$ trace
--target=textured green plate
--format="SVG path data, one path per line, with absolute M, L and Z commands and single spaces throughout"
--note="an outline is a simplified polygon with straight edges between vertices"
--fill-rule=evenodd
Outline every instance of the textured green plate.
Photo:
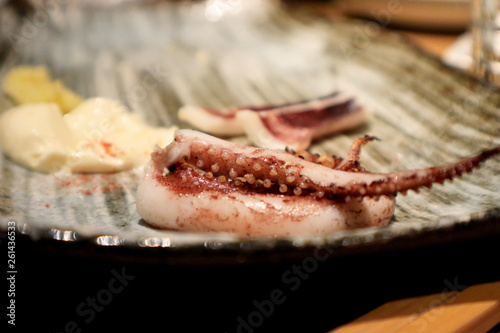
M 362 164 L 371 171 L 384 172 L 425 167 L 454 161 L 500 142 L 500 95 L 498 91 L 446 66 L 409 44 L 397 34 L 385 32 L 373 23 L 358 21 L 326 21 L 288 12 L 268 1 L 233 1 L 189 4 L 164 2 L 114 7 L 81 7 L 70 1 L 45 13 L 47 20 L 41 20 L 42 11 L 23 21 L 7 8 L 0 10 L 0 80 L 13 65 L 38 64 L 47 66 L 53 75 L 84 97 L 103 96 L 119 99 L 153 126 L 177 124 L 176 112 L 183 104 L 196 104 L 214 108 L 292 102 L 324 95 L 336 89 L 356 92 L 371 114 L 369 123 L 364 128 L 315 143 L 314 152 L 345 155 L 353 139 L 364 134 L 375 135 L 383 141 L 369 144 L 362 153 Z M 314 237 L 295 237 L 276 239 L 241 239 L 235 235 L 173 232 L 155 229 L 142 222 L 135 209 L 135 193 L 142 170 L 102 175 L 48 175 L 26 170 L 0 154 L 0 224 L 5 230 L 8 221 L 15 221 L 20 232 L 38 243 L 65 247 L 88 254 L 180 263 L 223 263 L 273 261 L 312 255 L 318 247 L 329 247 L 332 256 L 372 251 L 382 251 L 481 236 L 487 233 L 500 232 L 500 159 L 490 160 L 475 172 L 451 183 L 398 197 L 395 215 L 389 227 L 351 231 Z M 12 105 L 4 96 L 0 101 L 1 111 Z

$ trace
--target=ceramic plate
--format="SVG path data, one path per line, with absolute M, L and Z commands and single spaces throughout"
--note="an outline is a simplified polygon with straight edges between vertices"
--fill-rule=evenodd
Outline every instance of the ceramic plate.
M 118 99 L 152 125 L 186 125 L 177 121 L 176 112 L 185 103 L 217 108 L 291 102 L 317 97 L 339 89 L 356 93 L 370 112 L 369 124 L 354 131 L 317 142 L 311 147 L 314 152 L 345 155 L 353 139 L 367 133 L 382 139 L 365 147 L 362 154 L 362 164 L 371 171 L 383 172 L 419 168 L 451 162 L 499 143 L 500 95 L 498 91 L 446 66 L 409 44 L 397 34 L 385 32 L 367 23 L 351 21 L 326 21 L 287 11 L 270 1 L 236 1 L 196 3 L 164 2 L 96 8 L 79 6 L 70 1 L 44 12 L 39 8 L 33 17 L 21 21 L 9 8 L 0 10 L 1 33 L 0 78 L 14 65 L 35 64 L 47 66 L 52 74 L 83 97 L 103 96 Z M 15 221 L 21 233 L 34 242 L 65 247 L 89 255 L 195 264 L 275 261 L 306 256 L 321 246 L 333 249 L 332 255 L 345 255 L 367 251 L 393 250 L 402 246 L 417 246 L 467 237 L 480 237 L 485 233 L 500 232 L 500 159 L 490 160 L 475 172 L 451 183 L 398 197 L 395 215 L 388 227 L 352 231 L 313 237 L 294 237 L 274 239 L 245 239 L 229 234 L 186 233 L 154 229 L 142 221 L 135 210 L 135 193 L 142 170 L 108 174 L 75 175 L 67 174 L 41 174 L 21 167 L 0 155 L 0 220 L 3 230 L 9 221 Z M 0 104 L 2 110 L 12 105 L 4 95 Z M 246 143 L 246 137 L 232 138 Z

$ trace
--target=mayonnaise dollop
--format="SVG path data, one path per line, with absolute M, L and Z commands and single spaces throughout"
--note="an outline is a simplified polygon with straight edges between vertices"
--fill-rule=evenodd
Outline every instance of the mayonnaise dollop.
M 165 128 L 148 126 L 136 115 L 132 114 L 121 104 L 114 100 L 99 97 L 86 100 L 64 116 L 58 105 L 53 103 L 39 103 L 19 105 L 0 114 L 0 143 L 6 155 L 16 162 L 31 169 L 48 173 L 68 169 L 73 172 L 82 173 L 115 172 L 134 168 L 146 164 L 155 145 L 166 146 L 172 141 L 176 127 Z

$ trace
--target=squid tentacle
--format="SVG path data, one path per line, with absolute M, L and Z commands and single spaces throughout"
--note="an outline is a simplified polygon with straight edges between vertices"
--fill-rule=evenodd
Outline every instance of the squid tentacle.
M 302 191 L 294 191 L 302 195 L 320 192 L 336 197 L 341 196 L 369 196 L 392 195 L 398 192 L 405 194 L 407 190 L 417 190 L 421 187 L 429 187 L 434 183 L 440 183 L 470 171 L 487 159 L 500 153 L 500 146 L 484 151 L 477 155 L 461 159 L 457 162 L 445 165 L 409 171 L 400 171 L 383 174 L 368 172 L 361 168 L 357 170 L 361 146 L 377 138 L 368 136 L 356 140 L 351 149 L 347 159 L 343 160 L 331 169 L 320 164 L 321 157 L 309 161 L 300 159 L 289 153 L 243 146 L 225 141 L 200 133 L 184 130 L 181 135 L 176 135 L 176 142 L 163 150 L 153 151 L 152 158 L 158 171 L 165 173 L 172 164 L 181 164 L 193 167 L 204 173 L 210 172 L 210 176 L 222 176 L 228 179 L 238 180 L 243 184 L 254 187 L 264 184 L 272 184 L 271 189 L 280 187 L 280 193 L 291 193 L 299 187 Z
M 397 192 L 404 194 L 409 190 L 417 191 L 422 187 L 431 188 L 433 184 L 437 183 L 442 184 L 447 180 L 452 181 L 455 177 L 459 177 L 465 173 L 469 173 L 480 166 L 481 163 L 494 156 L 500 154 L 500 146 L 485 150 L 473 156 L 463 158 L 456 162 L 440 166 L 431 167 L 409 171 L 402 171 L 385 174 L 380 174 L 380 179 L 368 184 L 356 184 L 348 185 L 345 192 L 351 195 L 372 196 L 393 194 Z M 336 192 L 342 194 L 341 190 Z
M 342 163 L 335 168 L 336 170 L 349 171 L 363 171 L 359 169 L 359 163 L 361 151 L 361 147 L 365 144 L 371 141 L 376 140 L 380 140 L 374 136 L 370 136 L 366 135 L 365 137 L 359 138 L 355 140 L 351 147 L 347 157 L 343 161 Z

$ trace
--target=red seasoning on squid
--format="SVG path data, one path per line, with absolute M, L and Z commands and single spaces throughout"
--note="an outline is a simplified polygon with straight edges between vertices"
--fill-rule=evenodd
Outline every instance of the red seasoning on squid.
M 172 143 L 163 149 L 157 146 L 138 186 L 136 201 L 137 210 L 146 222 L 156 227 L 175 230 L 206 232 L 228 232 L 246 236 L 275 236 L 324 234 L 357 228 L 386 226 L 392 218 L 395 206 L 395 194 L 418 189 L 423 186 L 431 187 L 433 183 L 442 183 L 477 167 L 485 160 L 500 153 L 500 146 L 446 165 L 410 171 L 399 171 L 385 174 L 368 172 L 358 164 L 361 146 L 375 137 L 360 138 L 354 142 L 346 159 L 313 155 L 305 152 L 285 151 L 274 151 L 235 144 L 192 130 L 178 130 Z
M 297 150 L 305 150 L 314 139 L 352 129 L 364 123 L 367 117 L 366 112 L 357 99 L 352 95 L 337 91 L 329 95 L 313 100 L 278 106 L 248 107 L 238 107 L 223 111 L 193 106 L 184 106 L 179 111 L 179 119 L 186 121 L 198 129 L 213 135 L 222 136 L 230 136 L 246 134 L 254 145 L 262 148 L 275 149 L 283 149 L 287 147 Z

